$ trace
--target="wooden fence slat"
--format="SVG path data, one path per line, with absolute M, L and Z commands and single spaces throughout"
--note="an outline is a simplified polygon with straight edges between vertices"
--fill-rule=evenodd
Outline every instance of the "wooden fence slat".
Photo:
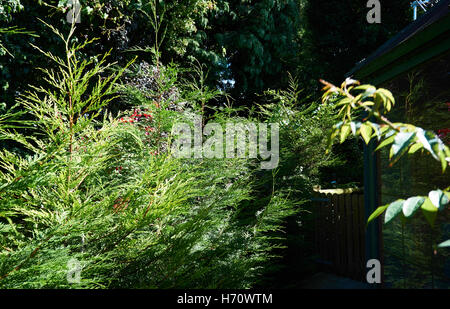
M 323 256 L 325 260 L 329 260 L 330 259 L 329 248 L 329 222 L 329 216 L 330 208 L 329 201 L 322 210 L 323 220 L 323 225 L 319 228 L 321 228 L 323 237 L 322 241 L 323 247 Z
M 365 256 L 365 228 L 366 224 L 365 219 L 364 197 L 363 195 L 359 195 L 359 231 L 360 239 L 359 237 L 360 245 L 360 251 L 361 261 L 360 259 L 361 266 L 360 264 L 361 270 L 361 275 L 360 279 L 361 281 L 365 280 L 366 259 Z
M 338 198 L 336 194 L 333 194 L 331 198 L 332 204 L 333 220 L 333 224 L 332 224 L 334 231 L 332 235 L 334 249 L 333 256 L 334 264 L 338 272 L 339 274 L 341 270 L 341 262 L 340 258 L 341 252 L 339 244 L 339 225 L 338 223 L 339 219 L 339 215 Z
M 345 203 L 345 199 L 343 194 L 338 195 L 339 213 L 339 228 L 340 234 L 339 232 L 340 252 L 341 274 L 344 275 L 348 272 L 347 266 L 347 251 L 346 246 L 347 248 L 346 237 L 346 222 Z
M 327 254 L 326 243 L 327 241 L 326 236 L 327 238 L 326 231 L 326 225 L 327 207 L 319 207 L 321 208 L 320 215 L 320 224 L 319 228 L 320 234 L 321 258 L 325 260 L 327 259 Z M 319 206 L 323 206 L 322 204 Z
M 355 275 L 355 263 L 354 259 L 353 238 L 354 236 L 352 232 L 353 222 L 352 202 L 351 195 L 346 193 L 345 197 L 346 219 L 346 230 L 347 246 L 348 268 L 348 273 L 352 279 Z
M 353 236 L 353 240 L 355 265 L 356 270 L 355 273 L 355 279 L 360 279 L 362 271 L 361 271 L 360 238 L 359 226 L 360 224 L 359 215 L 360 209 L 359 198 L 358 194 L 352 194 L 351 198 L 352 202 L 353 218 L 352 216 L 353 221 L 352 232 Z
M 326 213 L 325 211 L 324 226 L 322 227 L 324 230 L 325 241 L 324 243 L 326 255 L 326 259 L 331 262 L 334 261 L 332 244 L 332 235 L 333 227 L 331 221 L 332 223 L 332 214 L 331 195 L 326 197 L 329 199 L 329 200 L 325 208 Z
M 365 236 L 364 197 L 361 192 L 337 194 L 329 193 L 322 193 L 315 203 L 315 241 L 316 251 L 320 259 L 331 264 L 333 270 L 338 274 L 350 278 L 358 280 L 365 280 Z
M 313 203 L 314 210 L 313 214 L 314 222 L 314 240 L 315 252 L 321 257 L 322 255 L 320 243 L 321 237 L 320 232 L 320 228 L 319 230 L 320 224 L 321 206 L 319 202 L 315 201 Z

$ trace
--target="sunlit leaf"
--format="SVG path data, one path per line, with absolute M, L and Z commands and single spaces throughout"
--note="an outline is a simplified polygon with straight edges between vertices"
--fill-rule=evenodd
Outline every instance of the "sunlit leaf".
M 392 150 L 392 164 L 398 160 L 405 152 L 413 140 L 415 133 L 413 132 L 400 132 L 395 135 L 394 143 L 391 148 Z
M 420 149 L 424 147 L 423 146 L 421 143 L 417 142 L 411 146 L 408 152 L 409 154 L 413 154 L 414 153 Z
M 346 139 L 349 134 L 351 129 L 349 124 L 344 125 L 341 129 L 340 139 L 340 143 L 343 143 Z
M 403 204 L 404 204 L 404 200 L 402 199 L 400 199 L 390 204 L 389 205 L 386 211 L 385 218 L 384 222 L 386 223 L 384 224 L 388 223 L 399 214 L 402 210 Z
M 432 141 L 434 137 L 434 135 L 433 133 L 429 131 L 425 131 L 421 128 L 417 128 L 416 131 L 416 135 L 418 139 L 422 144 L 425 149 L 430 152 L 433 157 L 437 160 L 439 160 L 438 156 L 435 154 L 430 144 L 430 141 Z
M 404 202 L 402 210 L 405 217 L 409 217 L 413 215 L 420 207 L 424 202 L 425 201 L 425 197 L 417 196 L 418 197 L 413 197 L 409 198 Z
M 391 136 L 385 139 L 379 144 L 375 150 L 377 151 L 378 150 L 384 147 L 393 143 L 395 138 L 395 136 Z
M 359 102 L 361 100 L 362 94 L 357 95 L 354 99 L 353 98 L 350 102 L 350 104 L 352 108 L 356 108 L 356 102 Z
M 353 135 L 356 135 L 356 131 L 360 128 L 361 124 L 362 123 L 357 122 L 359 123 L 351 122 L 350 125 L 351 130 Z
M 367 224 L 369 223 L 379 216 L 387 209 L 389 205 L 384 205 L 379 207 L 370 215 L 368 219 Z
M 375 93 L 376 89 L 375 87 L 371 86 L 369 87 L 368 87 L 362 95 L 361 98 L 361 100 L 363 100 L 367 98 L 372 96 Z M 355 89 L 358 88 L 357 86 Z
M 379 125 L 375 123 L 369 122 L 369 124 L 373 129 L 375 133 L 374 132 L 374 137 L 376 134 L 377 138 L 378 142 L 381 138 L 381 130 Z
M 450 239 L 448 240 L 447 240 L 443 242 L 438 245 L 438 248 L 450 247 Z
M 349 86 L 354 84 L 359 85 L 360 83 L 359 81 L 352 79 L 348 77 L 347 77 L 342 86 L 344 86 L 344 85 L 348 87 Z
M 422 204 L 421 208 L 423 212 L 424 216 L 429 224 L 432 226 L 434 226 L 434 224 L 437 214 L 438 209 L 434 206 L 429 198 L 426 198 L 424 203 Z
M 366 144 L 369 144 L 371 137 L 372 131 L 372 127 L 369 125 L 364 123 L 361 125 L 360 132 L 360 133 L 364 140 Z
M 346 97 L 340 100 L 339 101 L 336 105 L 337 106 L 345 105 L 349 104 L 352 100 L 353 99 L 349 98 Z
M 380 88 L 376 91 L 382 94 L 383 96 L 387 97 L 387 98 L 391 103 L 393 105 L 395 104 L 395 100 L 392 94 L 389 90 L 382 88 Z
M 431 201 L 431 202 L 437 209 L 442 210 L 443 210 L 445 206 L 449 203 L 449 199 L 447 196 L 442 190 L 438 189 L 439 190 L 430 191 L 428 196 Z
M 354 88 L 354 90 L 363 90 L 365 91 L 370 88 L 375 88 L 375 87 L 371 85 L 367 85 L 367 84 L 365 85 L 361 85 Z
M 447 165 L 448 165 L 445 154 L 443 150 L 443 147 L 440 147 L 438 154 L 439 159 L 440 159 L 442 171 L 445 172 Z

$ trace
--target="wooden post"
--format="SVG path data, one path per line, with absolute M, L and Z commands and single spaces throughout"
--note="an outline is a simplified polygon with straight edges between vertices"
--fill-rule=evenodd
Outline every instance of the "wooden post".
M 379 186 L 380 182 L 379 163 L 377 158 L 378 154 L 374 152 L 376 145 L 376 141 L 372 140 L 367 146 L 364 146 L 364 222 L 367 222 L 369 217 L 380 205 L 380 201 Z M 380 218 L 377 218 L 374 223 L 369 224 L 365 232 L 365 253 L 364 264 L 371 259 L 378 259 L 382 264 L 381 243 Z

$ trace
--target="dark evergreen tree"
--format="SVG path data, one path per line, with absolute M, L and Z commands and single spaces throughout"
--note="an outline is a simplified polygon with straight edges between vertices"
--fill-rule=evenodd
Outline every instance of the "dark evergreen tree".
M 306 88 L 317 91 L 320 87 L 317 79 L 322 78 L 338 83 L 344 76 L 356 63 L 369 55 L 390 38 L 397 33 L 412 21 L 412 15 L 409 0 L 391 1 L 381 1 L 381 23 L 368 24 L 367 13 L 371 10 L 367 6 L 367 0 L 355 0 L 349 1 L 333 0 L 300 1 L 304 8 L 301 12 L 303 30 L 299 34 L 300 45 L 298 63 L 298 72 Z
M 263 1 L 251 1 L 232 0 L 218 2 L 217 8 L 211 21 L 211 30 L 206 32 L 210 41 L 205 44 L 210 48 L 215 49 L 217 53 L 222 52 L 221 65 L 216 73 L 222 74 L 222 79 L 234 79 L 234 86 L 231 92 L 235 98 L 249 100 L 254 93 L 272 87 L 286 86 L 287 71 L 294 67 L 293 63 L 297 47 L 296 40 L 298 20 L 298 9 L 296 1 L 267 0 Z

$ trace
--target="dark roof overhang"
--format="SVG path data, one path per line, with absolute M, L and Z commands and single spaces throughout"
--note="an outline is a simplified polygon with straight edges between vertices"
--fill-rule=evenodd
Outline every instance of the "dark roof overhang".
M 350 72 L 345 75 L 360 80 L 364 83 L 369 82 L 376 85 L 391 79 L 396 76 L 431 59 L 447 53 L 450 49 L 450 16 L 449 12 L 450 0 L 442 0 L 418 19 L 402 30 L 395 36 L 380 47 L 373 53 L 365 59 L 359 62 Z

